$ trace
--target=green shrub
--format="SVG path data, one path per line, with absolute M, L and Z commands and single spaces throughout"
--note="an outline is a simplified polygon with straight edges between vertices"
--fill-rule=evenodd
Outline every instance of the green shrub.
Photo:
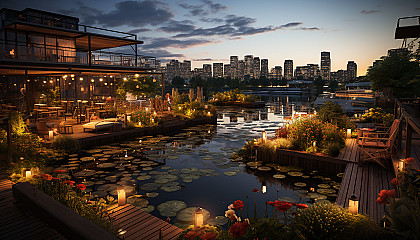
M 374 108 L 370 108 L 368 112 L 364 114 L 360 117 L 360 122 L 367 123 L 374 123 L 383 124 L 386 126 L 390 126 L 392 122 L 394 117 L 393 115 L 389 113 L 385 113 L 382 108 L 376 107 Z
M 146 111 L 142 111 L 144 110 L 140 111 L 139 111 L 132 113 L 130 121 L 134 123 L 135 124 L 139 124 L 137 123 L 141 122 L 141 126 L 153 126 L 157 125 L 161 122 L 161 118 L 158 117 L 153 115 L 153 113 Z
M 318 112 L 316 116 L 319 120 L 323 122 L 327 122 L 335 125 L 340 129 L 347 129 L 349 128 L 354 130 L 356 125 L 352 122 L 350 120 L 345 114 L 341 106 L 341 105 L 334 103 L 331 101 L 327 101 L 325 104 L 320 107 Z
M 330 143 L 326 145 L 324 152 L 325 153 L 333 157 L 337 157 L 339 154 L 342 148 L 342 146 L 338 143 L 334 142 L 336 143 Z
M 254 95 L 250 95 L 242 94 L 240 90 L 239 89 L 235 89 L 227 92 L 219 92 L 213 95 L 213 98 L 215 102 L 228 102 L 239 101 L 243 102 L 252 103 L 258 100 L 259 99 L 258 97 Z
M 376 239 L 383 235 L 378 225 L 368 216 L 360 214 L 354 215 L 348 212 L 349 211 L 335 204 L 314 204 L 307 209 L 299 211 L 299 212 L 292 223 L 297 225 L 300 231 L 306 239 L 322 240 L 331 239 Z
M 290 149 L 292 146 L 292 142 L 289 140 L 285 138 L 278 138 L 271 141 L 266 141 L 268 142 L 259 144 L 259 147 L 263 150 L 268 150 L 272 152 L 275 152 L 278 148 L 281 149 Z
M 215 111 L 214 107 L 210 105 L 207 105 L 207 109 L 204 103 L 196 102 L 198 101 L 194 101 L 192 102 L 186 102 L 183 104 L 179 104 L 173 107 L 173 113 L 174 115 L 183 119 L 193 119 L 202 117 L 207 116 L 209 116 L 209 111 L 211 116 L 212 115 L 216 112 Z
M 81 143 L 76 139 L 75 139 L 72 137 L 64 135 L 58 135 L 58 136 L 54 138 L 51 142 L 51 147 L 55 149 L 58 149 L 63 150 L 68 153 L 76 153 L 80 151 L 81 149 Z

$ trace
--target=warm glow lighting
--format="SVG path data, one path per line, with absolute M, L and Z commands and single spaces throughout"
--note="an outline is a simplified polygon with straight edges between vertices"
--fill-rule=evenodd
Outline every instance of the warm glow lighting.
M 67 78 L 67 75 L 64 75 L 63 78 Z
M 135 74 L 136 79 L 138 76 L 139 78 L 139 74 Z
M 81 81 L 83 81 L 83 78 L 81 77 L 78 79 Z
M 126 204 L 126 196 L 125 191 L 123 186 L 121 186 L 117 188 L 118 202 L 118 206 L 122 206 Z
M 351 138 L 352 131 L 350 130 L 352 129 L 347 129 L 347 138 Z
M 171 107 L 168 107 L 168 111 L 171 111 Z
M 208 112 L 208 116 L 212 115 L 211 114 L 211 112 Z
M 72 74 L 71 76 L 73 79 L 74 75 L 74 74 Z
M 104 85 L 107 86 L 107 82 L 105 82 Z
M 154 115 L 156 116 L 157 114 L 155 110 L 153 114 Z
M 30 170 L 26 170 L 25 173 L 25 177 L 27 178 L 31 178 L 32 176 L 32 172 Z
M 262 142 L 265 143 L 266 143 L 267 139 L 267 135 L 266 131 L 262 131 Z
M 148 107 L 145 108 L 146 112 L 150 109 Z
M 131 116 L 127 116 L 127 121 L 129 122 L 131 120 Z
M 125 77 L 122 79 L 125 81 L 127 81 L 127 78 Z
M 138 124 L 141 128 L 142 125 L 140 121 Z
M 183 108 L 179 106 L 179 110 L 181 110 Z
M 154 123 L 154 119 L 153 118 L 151 119 L 152 123 Z
M 54 82 L 51 80 L 48 82 L 52 84 Z
M 156 79 L 153 79 L 153 82 L 156 82 Z
M 359 202 L 357 196 L 353 195 L 349 198 L 349 212 L 353 214 L 358 214 L 358 208 Z
M 99 81 L 102 82 L 103 80 L 103 78 L 99 78 Z
M 403 171 L 404 167 L 404 160 L 402 159 L 400 159 L 398 163 L 398 169 L 399 171 Z
M 315 192 L 315 188 L 311 187 L 310 190 L 311 192 Z
M 197 208 L 195 211 L 194 225 L 195 227 L 199 227 L 203 226 L 204 223 L 203 210 L 202 208 Z
M 262 186 L 261 192 L 264 194 L 267 192 L 267 187 L 264 183 Z
M 48 138 L 49 140 L 53 140 L 53 132 L 51 129 L 49 132 Z
M 92 79 L 91 82 L 94 82 L 94 79 Z

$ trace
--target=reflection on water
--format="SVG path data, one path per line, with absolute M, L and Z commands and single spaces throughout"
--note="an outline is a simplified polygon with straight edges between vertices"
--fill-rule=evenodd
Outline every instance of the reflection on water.
M 78 156 L 71 156 L 70 161 L 65 167 L 73 166 L 77 163 L 81 168 L 72 167 L 75 175 L 89 183 L 88 190 L 94 195 L 114 195 L 113 188 L 117 185 L 125 185 L 129 187 L 134 187 L 131 194 L 150 195 L 146 203 L 142 201 L 142 208 L 163 219 L 169 217 L 176 220 L 176 213 L 164 211 L 159 205 L 168 201 L 176 200 L 183 202 L 189 207 L 201 207 L 208 210 L 212 217 L 223 215 L 229 204 L 236 200 L 242 200 L 250 205 L 248 212 L 253 214 L 253 204 L 255 198 L 259 216 L 263 217 L 266 201 L 276 199 L 306 203 L 329 200 L 334 202 L 339 186 L 339 180 L 335 177 L 337 173 L 331 173 L 331 176 L 321 176 L 317 171 L 309 172 L 297 167 L 289 166 L 279 166 L 275 164 L 267 164 L 260 170 L 250 168 L 244 163 L 231 161 L 230 157 L 240 149 L 246 141 L 260 137 L 262 129 L 273 135 L 275 129 L 285 124 L 285 115 L 279 114 L 266 108 L 258 110 L 243 110 L 225 109 L 219 112 L 217 125 L 206 125 L 188 128 L 174 135 L 164 136 L 160 135 L 155 137 L 149 136 L 130 141 L 98 147 Z M 86 167 L 95 171 L 92 175 L 78 173 L 83 172 Z M 251 191 L 255 188 L 260 189 L 256 194 Z M 246 217 L 246 209 L 241 213 Z

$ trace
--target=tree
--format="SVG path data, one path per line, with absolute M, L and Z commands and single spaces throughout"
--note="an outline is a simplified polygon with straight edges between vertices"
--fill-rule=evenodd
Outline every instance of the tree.
M 180 77 L 181 76 L 177 76 L 173 78 L 172 81 L 172 85 L 176 87 L 179 87 L 184 86 L 185 82 L 184 78 Z
M 332 80 L 329 84 L 330 92 L 335 92 L 338 87 L 338 82 L 336 80 Z
M 323 92 L 323 87 L 325 83 L 325 82 L 321 77 L 317 77 L 314 81 L 315 91 L 315 95 L 317 96 Z
M 407 53 L 405 54 L 395 54 L 387 57 L 377 66 L 368 70 L 367 79 L 372 82 L 372 87 L 374 90 L 385 91 L 389 91 L 392 96 L 400 98 L 405 97 L 403 98 L 418 96 L 420 95 L 420 67 L 418 61 L 413 61 L 414 59 L 412 54 Z
M 117 90 L 118 99 L 119 98 L 125 99 L 125 93 L 128 92 L 136 96 L 151 96 L 155 95 L 159 93 L 159 84 L 160 84 L 157 80 L 152 77 L 144 77 L 140 78 L 131 78 L 127 80 L 122 83 Z

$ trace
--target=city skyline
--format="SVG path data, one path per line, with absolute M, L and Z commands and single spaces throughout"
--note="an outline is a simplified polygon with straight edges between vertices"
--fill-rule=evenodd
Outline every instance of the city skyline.
M 173 59 L 192 61 L 192 68 L 200 67 L 204 63 L 220 62 L 227 64 L 231 60 L 225 57 L 233 55 L 242 56 L 253 54 L 263 59 L 269 59 L 269 69 L 283 65 L 284 60 L 293 59 L 295 67 L 312 63 L 319 63 L 319 52 L 326 51 L 331 53 L 331 71 L 345 69 L 348 61 L 355 61 L 358 65 L 358 75 L 364 75 L 372 62 L 386 54 L 388 49 L 400 47 L 402 41 L 394 39 L 394 35 L 397 19 L 406 16 L 420 15 L 420 4 L 413 0 L 394 1 L 390 0 L 382 1 L 376 0 L 367 2 L 361 1 L 304 1 L 294 2 L 266 1 L 262 4 L 258 2 L 226 0 L 222 2 L 209 0 L 191 1 L 158 1 L 150 0 L 140 1 L 94 0 L 83 2 L 74 0 L 70 1 L 61 0 L 53 1 L 4 0 L 0 4 L 1 8 L 5 7 L 20 10 L 29 7 L 79 17 L 83 24 L 130 32 L 136 34 L 145 43 L 139 47 L 139 54 L 151 55 L 166 61 Z

